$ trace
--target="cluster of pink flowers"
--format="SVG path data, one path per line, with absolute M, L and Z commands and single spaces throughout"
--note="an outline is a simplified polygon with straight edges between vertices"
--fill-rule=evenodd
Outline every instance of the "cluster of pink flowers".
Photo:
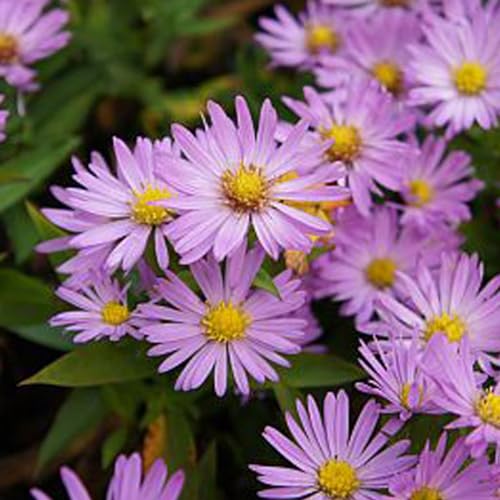
M 0 0 L 0 80 L 4 80 L 10 86 L 22 92 L 33 92 L 39 88 L 36 78 L 36 71 L 32 66 L 37 62 L 50 56 L 68 44 L 70 37 L 70 33 L 63 30 L 69 19 L 69 15 L 64 9 L 48 8 L 50 0 Z M 5 139 L 5 127 L 8 113 L 0 108 L 0 143 Z M 0 105 L 4 97 L 0 96 Z
M 65 207 L 45 209 L 44 215 L 67 235 L 40 245 L 41 252 L 72 250 L 74 255 L 57 269 L 69 277 L 56 293 L 74 309 L 56 314 L 50 324 L 67 328 L 76 343 L 133 338 L 150 344 L 149 356 L 161 358 L 159 373 L 179 369 L 175 389 L 193 391 L 212 378 L 215 393 L 221 397 L 231 390 L 248 396 L 251 380 L 278 382 L 276 366 L 289 367 L 294 356 L 318 338 L 320 331 L 310 308 L 311 300 L 326 297 L 341 303 L 340 314 L 352 317 L 361 334 L 359 362 L 369 377 L 356 388 L 381 400 L 366 403 L 351 433 L 347 394 L 327 394 L 322 411 L 311 396 L 296 405 L 298 419 L 285 415 L 291 438 L 269 426 L 263 436 L 292 466 L 251 465 L 266 488 L 258 494 L 263 498 L 446 500 L 494 498 L 497 486 L 487 452 L 500 444 L 500 387 L 498 383 L 500 275 L 485 283 L 480 258 L 462 252 L 458 225 L 471 217 L 469 205 L 484 184 L 475 178 L 470 158 L 464 151 L 447 151 L 449 138 L 477 124 L 486 129 L 496 125 L 500 109 L 500 2 L 408 0 L 308 0 L 306 10 L 296 17 L 281 6 L 275 8 L 275 18 L 262 18 L 256 40 L 270 52 L 273 65 L 294 67 L 314 73 L 319 88 L 304 87 L 303 98 L 283 97 L 284 104 L 299 117 L 296 123 L 281 121 L 271 101 L 265 100 L 255 121 L 244 97 L 236 97 L 233 115 L 209 101 L 201 129 L 191 130 L 174 123 L 169 137 L 154 141 L 140 137 L 132 147 L 115 138 L 113 145 L 115 165 L 109 165 L 99 153 L 93 153 L 88 166 L 74 158 L 73 186 L 52 188 L 53 195 Z M 429 443 L 419 456 L 407 455 L 409 442 L 394 437 L 415 413 L 457 416 L 446 429 L 469 429 L 449 449 L 445 432 L 434 450 Z M 137 497 L 176 499 L 181 479 L 164 484 L 166 472 L 162 472 L 154 494 L 143 491 L 136 470 Z M 15 83 L 27 71 L 24 65 L 48 53 L 36 52 L 1 71 Z M 57 11 L 50 31 L 51 51 L 67 40 L 59 31 L 64 17 Z M 67 469 L 62 473 L 69 490 L 82 488 Z M 270 278 L 266 288 L 258 285 L 261 271 Z M 379 432 L 376 428 L 383 413 L 391 415 Z M 281 265 L 281 272 L 269 277 L 268 269 Z M 110 498 L 124 498 L 110 485 Z M 445 138 L 439 135 L 438 127 L 446 127 Z M 39 9 L 45 2 L 28 1 Z

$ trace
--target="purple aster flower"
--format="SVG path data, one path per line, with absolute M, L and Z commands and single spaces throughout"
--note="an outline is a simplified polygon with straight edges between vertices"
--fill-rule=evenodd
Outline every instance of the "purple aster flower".
M 166 229 L 172 217 L 171 212 L 157 203 L 176 195 L 163 176 L 165 155 L 173 153 L 168 140 L 154 143 L 147 139 L 138 139 L 135 147 L 132 152 L 121 140 L 114 138 L 114 150 L 117 161 L 116 176 L 98 153 L 93 154 L 88 169 L 77 160 L 73 162 L 75 172 L 73 179 L 81 186 L 67 189 L 56 188 L 51 191 L 69 209 L 43 209 L 44 215 L 55 224 L 64 229 L 77 234 L 68 240 L 60 239 L 39 248 L 45 251 L 64 248 L 64 242 L 68 241 L 70 247 L 80 249 L 112 247 L 103 265 L 111 272 L 120 266 L 128 272 L 144 253 L 149 239 L 153 237 L 156 256 L 159 266 L 164 269 L 168 267 L 169 258 L 166 240 Z
M 327 88 L 335 88 L 344 82 L 350 75 L 355 74 L 375 79 L 380 86 L 396 97 L 404 99 L 411 84 L 407 71 L 408 57 L 408 46 L 419 41 L 421 34 L 419 18 L 413 13 L 397 9 L 383 10 L 373 18 L 361 19 L 354 23 L 349 33 L 349 44 L 344 53 L 340 55 L 325 55 L 321 57 L 318 65 L 314 71 L 318 79 L 319 84 Z
M 6 79 L 7 83 L 24 91 L 31 91 L 37 88 L 35 81 L 36 73 L 30 66 L 34 63 L 51 55 L 66 45 L 70 38 L 70 33 L 61 31 L 67 23 L 69 16 L 63 9 L 52 9 L 43 14 L 44 8 L 48 5 L 50 0 L 0 0 L 0 76 Z
M 413 104 L 433 108 L 426 119 L 427 124 L 439 127 L 447 125 L 447 135 L 451 136 L 471 127 L 476 121 L 483 129 L 489 129 L 498 123 L 497 117 L 500 112 L 500 32 L 498 28 L 500 21 L 500 8 L 493 12 L 491 8 L 476 8 L 472 17 L 462 17 L 459 23 L 454 19 L 435 17 L 423 27 L 426 42 L 410 48 L 412 57 L 409 63 L 417 85 L 410 93 L 410 99 Z M 489 4 L 499 6 L 496 0 Z
M 468 336 L 472 351 L 482 359 L 488 359 L 487 353 L 500 353 L 500 338 L 498 334 L 498 324 L 500 317 L 500 275 L 493 278 L 486 286 L 482 287 L 483 275 L 483 265 L 476 255 L 470 256 L 464 253 L 443 253 L 439 271 L 433 274 L 427 265 L 420 263 L 413 278 L 401 272 L 397 273 L 407 293 L 409 304 L 388 295 L 380 295 L 377 309 L 384 321 L 395 321 L 407 337 L 411 338 L 416 330 L 423 341 L 428 341 L 437 333 L 443 333 L 450 343 L 455 343 Z M 367 329 L 382 334 L 383 329 Z
M 50 325 L 56 327 L 63 326 L 67 331 L 78 332 L 72 340 L 76 343 L 81 343 L 108 338 L 112 341 L 118 341 L 127 334 L 138 339 L 142 338 L 136 328 L 138 322 L 134 312 L 129 310 L 127 303 L 127 295 L 128 285 L 122 288 L 117 280 L 112 280 L 109 276 L 101 275 L 94 275 L 92 280 L 88 283 L 83 284 L 79 290 L 64 285 L 60 286 L 56 292 L 59 298 L 75 306 L 76 310 L 59 313 L 50 319 Z
M 419 366 L 422 354 L 418 340 L 415 336 L 410 342 L 405 342 L 393 334 L 389 342 L 381 343 L 376 340 L 369 347 L 362 340 L 359 350 L 360 354 L 359 363 L 367 373 L 369 377 L 368 382 L 357 383 L 356 387 L 359 391 L 383 398 L 387 403 L 383 412 L 388 413 L 399 413 L 400 419 L 406 421 L 415 413 L 441 413 L 443 412 L 432 403 L 433 385 L 429 379 L 424 373 Z
M 349 401 L 345 391 L 340 391 L 336 397 L 333 393 L 328 393 L 325 399 L 322 414 L 312 396 L 308 397 L 306 406 L 297 400 L 297 408 L 300 424 L 288 413 L 284 416 L 293 441 L 273 427 L 266 427 L 263 435 L 267 442 L 292 464 L 293 467 L 253 465 L 249 467 L 258 474 L 259 481 L 271 487 L 258 493 L 261 498 L 305 498 L 313 500 L 330 500 L 334 499 L 359 500 L 380 498 L 380 490 L 386 488 L 391 477 L 396 474 L 400 474 L 413 465 L 415 458 L 403 454 L 409 446 L 409 441 L 399 441 L 384 449 L 392 435 L 400 428 L 400 423 L 391 419 L 379 433 L 374 433 L 380 414 L 379 406 L 372 400 L 365 405 L 351 434 L 349 430 Z
M 362 323 L 370 319 L 374 312 L 374 304 L 382 293 L 398 297 L 404 296 L 406 291 L 398 273 L 400 271 L 413 275 L 418 261 L 422 259 L 430 265 L 438 265 L 441 251 L 454 247 L 456 243 L 452 230 L 439 231 L 439 238 L 435 231 L 428 231 L 424 235 L 415 227 L 401 225 L 396 209 L 382 206 L 375 209 L 369 217 L 363 217 L 354 209 L 346 209 L 335 225 L 334 250 L 318 258 L 315 264 L 316 271 L 323 282 L 316 290 L 316 296 L 331 297 L 335 300 L 343 302 L 340 313 L 347 316 L 355 315 L 357 323 Z
M 188 361 L 176 381 L 176 389 L 185 391 L 199 388 L 213 370 L 216 395 L 222 396 L 227 390 L 228 364 L 240 393 L 249 394 L 248 374 L 262 384 L 267 378 L 275 382 L 279 377 L 268 361 L 284 366 L 289 366 L 288 361 L 280 354 L 297 354 L 301 349 L 299 343 L 306 323 L 302 318 L 291 318 L 289 313 L 297 310 L 304 302 L 306 293 L 299 289 L 300 281 L 292 278 L 289 271 L 274 282 L 280 289 L 281 299 L 262 289 L 252 289 L 252 283 L 263 262 L 264 252 L 259 246 L 247 253 L 244 244 L 226 261 L 225 274 L 212 255 L 191 265 L 190 270 L 203 295 L 203 301 L 185 283 L 172 272 L 166 271 L 167 279 L 159 281 L 156 288 L 163 301 L 140 305 L 140 315 L 151 323 L 141 329 L 148 342 L 156 345 L 150 349 L 149 355 L 166 357 L 159 367 L 160 372 L 167 372 Z
M 143 476 L 141 459 L 139 453 L 135 453 L 128 458 L 124 455 L 119 456 L 115 463 L 114 473 L 107 490 L 107 500 L 177 500 L 181 493 L 184 482 L 184 475 L 183 471 L 178 471 L 167 480 L 167 467 L 161 459 L 156 460 L 147 472 Z M 83 483 L 74 472 L 67 467 L 62 467 L 60 472 L 68 497 L 72 500 L 92 500 Z M 35 500 L 51 500 L 51 498 L 39 489 L 32 489 L 31 493 Z
M 302 144 L 329 144 L 326 155 L 332 165 L 343 164 L 346 170 L 348 183 L 355 205 L 363 215 L 368 215 L 372 204 L 371 193 L 381 194 L 379 185 L 395 191 L 400 187 L 404 163 L 413 152 L 413 148 L 408 144 L 398 139 L 398 135 L 411 130 L 415 121 L 413 114 L 398 107 L 389 94 L 380 90 L 376 84 L 368 79 L 354 79 L 346 88 L 346 100 L 327 101 L 312 88 L 307 87 L 303 90 L 306 102 L 284 97 L 284 102 L 301 118 L 309 122 L 313 130 Z
M 472 428 L 465 441 L 473 457 L 479 457 L 485 455 L 489 443 L 496 444 L 497 450 L 500 445 L 500 384 L 484 390 L 481 383 L 484 377 L 474 371 L 475 357 L 470 348 L 469 338 L 464 337 L 458 345 L 448 343 L 444 335 L 440 334 L 432 338 L 427 349 L 421 365 L 436 386 L 434 401 L 437 406 L 459 418 L 447 425 L 448 429 Z
M 306 151 L 297 149 L 297 145 L 307 133 L 308 124 L 303 121 L 294 127 L 282 145 L 278 145 L 274 138 L 278 122 L 277 113 L 268 99 L 262 105 L 257 134 L 245 98 L 236 97 L 237 125 L 230 119 L 218 104 L 209 101 L 208 110 L 212 125 L 196 137 L 180 124 L 171 128 L 176 141 L 186 159 L 172 156 L 167 177 L 180 193 L 177 197 L 166 201 L 164 205 L 179 211 L 180 215 L 169 227 L 168 234 L 176 250 L 182 257 L 182 263 L 192 263 L 212 250 L 217 260 L 221 260 L 242 244 L 252 226 L 265 251 L 276 260 L 281 249 L 309 251 L 313 243 L 309 236 L 328 234 L 332 227 L 328 222 L 301 209 L 296 205 L 346 199 L 347 191 L 343 188 L 329 184 L 342 177 L 342 171 L 335 166 L 322 164 L 323 145 L 315 145 Z
M 404 214 L 402 218 L 403 223 L 415 223 L 424 229 L 444 221 L 451 224 L 456 224 L 470 219 L 471 215 L 467 202 L 471 201 L 484 186 L 482 181 L 472 178 L 473 170 L 470 164 L 470 156 L 462 151 L 453 151 L 445 156 L 447 144 L 445 140 L 429 135 L 422 145 L 420 155 L 414 157 L 412 161 L 407 164 L 401 194 L 405 203 Z
M 495 499 L 494 486 L 491 481 L 491 467 L 486 456 L 481 457 L 471 462 L 468 460 L 469 450 L 464 442 L 464 438 L 460 438 L 455 441 L 447 453 L 446 450 L 447 436 L 444 432 L 440 438 L 435 450 L 431 449 L 428 441 L 425 448 L 419 456 L 418 464 L 410 471 L 402 474 L 391 481 L 390 486 L 391 498 L 399 500 L 463 500 L 467 499 L 482 500 L 491 500 Z
M 0 143 L 4 141 L 6 137 L 5 131 L 6 125 L 7 120 L 9 115 L 9 112 L 3 109 L 0 109 Z M 4 100 L 4 96 L 0 94 L 0 105 Z
M 297 67 L 304 69 L 311 68 L 321 54 L 332 54 L 342 52 L 344 44 L 344 34 L 346 30 L 346 18 L 340 13 L 331 7 L 326 6 L 315 0 L 309 0 L 305 10 L 296 18 L 283 6 L 279 5 L 275 7 L 275 13 L 276 19 L 265 17 L 260 18 L 259 24 L 263 32 L 257 34 L 255 38 L 271 55 L 273 65 Z

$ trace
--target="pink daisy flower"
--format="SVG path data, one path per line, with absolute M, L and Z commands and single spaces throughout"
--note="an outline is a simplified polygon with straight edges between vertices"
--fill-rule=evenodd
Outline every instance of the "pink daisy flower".
M 404 272 L 413 276 L 418 260 L 422 259 L 430 265 L 438 265 L 441 252 L 445 249 L 454 248 L 456 244 L 454 234 L 449 230 L 444 233 L 440 231 L 439 236 L 433 231 L 427 231 L 424 236 L 417 228 L 401 225 L 396 208 L 377 207 L 369 217 L 363 217 L 356 210 L 349 208 L 340 216 L 335 227 L 334 250 L 318 258 L 314 265 L 321 282 L 316 289 L 316 296 L 331 297 L 335 300 L 343 302 L 340 313 L 347 316 L 355 315 L 357 323 L 362 323 L 370 319 L 374 312 L 375 303 L 382 294 L 400 297 L 405 295 L 406 290 L 398 272 Z
M 378 310 L 384 320 L 396 321 L 404 335 L 411 338 L 416 330 L 423 341 L 428 341 L 437 333 L 443 333 L 450 343 L 456 343 L 466 336 L 474 353 L 484 359 L 488 358 L 487 353 L 500 353 L 500 338 L 498 334 L 498 324 L 500 317 L 500 275 L 493 278 L 486 286 L 482 286 L 484 268 L 476 255 L 470 256 L 465 253 L 443 254 L 438 272 L 434 273 L 423 263 L 419 264 L 414 278 L 398 271 L 402 285 L 406 288 L 409 304 L 388 295 L 380 296 Z
M 127 334 L 138 339 L 142 338 L 135 327 L 139 324 L 134 311 L 130 311 L 127 302 L 127 295 L 128 285 L 122 288 L 117 280 L 113 280 L 109 277 L 104 275 L 94 275 L 90 283 L 82 284 L 80 289 L 76 290 L 65 285 L 60 286 L 56 292 L 58 297 L 76 307 L 77 309 L 60 313 L 50 319 L 49 324 L 54 327 L 63 327 L 68 331 L 77 333 L 73 340 L 76 344 L 107 338 L 112 341 L 118 341 Z
M 77 160 L 73 161 L 75 173 L 73 178 L 80 186 L 65 189 L 57 188 L 52 192 L 68 209 L 43 209 L 44 215 L 55 224 L 64 229 L 77 234 L 68 240 L 60 239 L 39 248 L 46 252 L 64 248 L 67 240 L 70 247 L 80 249 L 112 247 L 103 265 L 112 272 L 119 267 L 128 272 L 144 253 L 149 239 L 153 237 L 156 258 L 160 267 L 164 269 L 168 267 L 169 257 L 166 241 L 166 231 L 173 214 L 157 203 L 176 195 L 171 187 L 166 183 L 162 174 L 164 167 L 164 156 L 172 151 L 168 140 L 154 143 L 147 139 L 138 139 L 132 152 L 121 140 L 114 138 L 114 150 L 117 162 L 116 175 L 108 166 L 102 157 L 97 153 L 93 154 L 88 169 Z
M 261 384 L 267 379 L 277 381 L 279 377 L 268 361 L 284 366 L 289 366 L 289 362 L 280 354 L 297 354 L 301 349 L 299 343 L 306 325 L 304 319 L 291 317 L 290 313 L 297 310 L 304 303 L 305 293 L 298 288 L 300 281 L 291 278 L 290 272 L 274 281 L 281 293 L 281 299 L 262 289 L 253 289 L 252 283 L 263 262 L 264 253 L 259 246 L 247 253 L 243 244 L 226 262 L 224 276 L 220 266 L 211 255 L 191 265 L 190 270 L 203 295 L 203 300 L 172 272 L 166 271 L 167 279 L 159 281 L 156 287 L 161 301 L 140 305 L 140 316 L 151 323 L 141 329 L 148 342 L 156 345 L 148 351 L 151 356 L 167 356 L 158 368 L 161 373 L 169 371 L 187 361 L 176 382 L 176 389 L 187 391 L 199 388 L 213 371 L 215 391 L 219 397 L 225 394 L 228 381 L 228 367 L 231 371 L 235 385 L 242 394 L 249 394 L 248 374 Z
M 379 397 L 386 401 L 386 405 L 383 410 L 384 413 L 399 413 L 399 418 L 404 421 L 408 420 L 414 413 L 442 413 L 432 402 L 433 386 L 429 379 L 424 373 L 419 366 L 422 355 L 418 340 L 415 336 L 410 342 L 405 342 L 393 335 L 388 342 L 382 344 L 376 340 L 368 347 L 362 340 L 359 350 L 361 356 L 358 361 L 369 377 L 368 382 L 357 383 L 356 387 L 359 391 Z
M 391 498 L 399 500 L 410 500 L 415 499 L 430 500 L 434 499 L 459 500 L 471 499 L 478 500 L 491 500 L 495 498 L 494 487 L 491 481 L 491 468 L 485 455 L 471 462 L 469 460 L 469 450 L 464 442 L 464 438 L 457 439 L 446 453 L 447 436 L 444 432 L 440 438 L 435 450 L 431 449 L 428 441 L 425 448 L 419 456 L 419 460 L 415 468 L 393 479 L 390 484 Z
M 262 16 L 259 20 L 259 25 L 263 31 L 257 34 L 255 38 L 271 55 L 273 65 L 297 67 L 304 69 L 312 68 L 321 54 L 331 54 L 342 52 L 344 44 L 344 37 L 346 21 L 345 17 L 338 11 L 315 0 L 308 0 L 305 11 L 301 12 L 297 19 L 283 6 L 279 5 L 275 7 L 275 19 Z
M 412 129 L 415 121 L 413 114 L 398 107 L 389 94 L 380 90 L 377 85 L 367 79 L 354 79 L 346 88 L 346 99 L 328 102 L 311 87 L 304 88 L 305 102 L 289 98 L 284 98 L 284 103 L 301 118 L 309 122 L 312 130 L 303 143 L 304 145 L 317 144 L 329 144 L 326 155 L 332 165 L 343 164 L 346 170 L 347 180 L 355 205 L 363 215 L 368 215 L 372 204 L 371 193 L 381 194 L 379 186 L 394 190 L 400 187 L 404 163 L 413 152 L 413 147 L 398 139 L 399 135 Z
M 407 164 L 401 194 L 405 203 L 404 212 L 402 219 L 402 223 L 415 223 L 422 228 L 427 228 L 439 223 L 444 222 L 455 225 L 470 219 L 471 213 L 467 203 L 474 199 L 477 194 L 485 185 L 482 181 L 472 178 L 474 171 L 470 163 L 470 156 L 462 151 L 453 151 L 445 156 L 447 143 L 444 139 L 428 135 L 421 147 L 421 154 L 414 157 L 412 161 Z
M 330 223 L 298 207 L 319 202 L 345 199 L 348 195 L 345 189 L 331 184 L 342 176 L 341 169 L 322 163 L 323 145 L 315 145 L 306 151 L 297 149 L 297 145 L 307 133 L 308 124 L 302 121 L 294 127 L 282 145 L 278 145 L 274 138 L 278 122 L 277 113 L 268 99 L 262 105 L 257 133 L 244 97 L 236 97 L 237 124 L 233 122 L 217 103 L 209 102 L 208 111 L 212 124 L 196 137 L 181 125 L 173 125 L 172 130 L 176 143 L 186 158 L 172 156 L 167 177 L 179 193 L 177 197 L 164 202 L 165 206 L 179 211 L 179 217 L 168 227 L 168 235 L 176 250 L 182 257 L 182 263 L 192 263 L 212 250 L 218 262 L 228 255 L 245 240 L 251 227 L 267 253 L 276 259 L 282 248 L 309 252 L 313 243 L 309 235 L 326 235 L 331 229 Z
M 177 500 L 180 496 L 184 482 L 184 475 L 183 471 L 178 471 L 167 480 L 167 467 L 161 459 L 157 459 L 144 475 L 142 471 L 142 462 L 139 454 L 135 453 L 129 457 L 121 454 L 115 463 L 113 476 L 107 490 L 107 500 Z M 92 500 L 83 483 L 74 472 L 67 467 L 62 467 L 60 473 L 67 494 L 70 500 Z M 39 489 L 31 489 L 31 494 L 35 500 L 52 500 L 49 496 Z
M 349 43 L 344 53 L 340 55 L 325 55 L 320 58 L 319 64 L 315 67 L 314 72 L 320 85 L 327 88 L 336 88 L 353 74 L 375 79 L 380 86 L 396 97 L 404 99 L 411 84 L 407 70 L 409 54 L 407 46 L 418 42 L 421 36 L 420 19 L 413 13 L 404 11 L 400 9 L 392 9 L 382 11 L 373 17 L 358 20 L 349 31 Z
M 23 91 L 31 91 L 37 88 L 35 81 L 36 73 L 30 66 L 34 63 L 51 55 L 69 43 L 70 34 L 62 30 L 68 21 L 68 13 L 61 9 L 52 9 L 43 14 L 44 8 L 49 4 L 51 0 L 0 0 L 0 77 L 4 77 L 8 84 L 18 88 Z
M 259 482 L 271 487 L 259 492 L 261 498 L 305 498 L 313 500 L 330 500 L 334 499 L 355 500 L 375 499 L 381 497 L 380 490 L 386 488 L 391 477 L 395 474 L 400 474 L 413 465 L 414 457 L 403 455 L 409 446 L 409 441 L 399 441 L 384 449 L 392 435 L 400 428 L 400 424 L 392 420 L 379 432 L 374 434 L 380 415 L 379 406 L 372 400 L 365 405 L 351 433 L 349 431 L 349 401 L 345 391 L 340 391 L 337 396 L 329 392 L 324 400 L 323 413 L 318 407 L 312 396 L 308 396 L 306 406 L 297 400 L 298 423 L 289 412 L 285 415 L 286 421 L 292 440 L 273 427 L 266 427 L 263 434 L 266 441 L 291 463 L 293 467 L 253 465 L 249 467 L 258 474 Z
M 434 397 L 435 404 L 443 410 L 458 417 L 446 427 L 450 429 L 473 428 L 464 441 L 473 457 L 485 456 L 489 444 L 496 444 L 497 450 L 500 445 L 500 384 L 483 390 L 481 382 L 484 378 L 474 371 L 475 357 L 470 348 L 469 338 L 465 338 L 457 345 L 450 344 L 441 333 L 431 340 L 422 362 L 422 368 L 433 381 L 437 388 Z
M 409 63 L 417 85 L 410 93 L 410 100 L 413 104 L 432 108 L 426 119 L 428 125 L 440 127 L 447 126 L 447 135 L 451 136 L 469 128 L 476 122 L 485 130 L 497 125 L 500 111 L 500 32 L 498 28 L 500 21 L 500 9 L 485 8 L 476 9 L 471 17 L 463 17 L 459 21 L 437 17 L 423 27 L 426 42 L 410 48 L 412 58 Z M 495 0 L 488 5 L 499 6 Z

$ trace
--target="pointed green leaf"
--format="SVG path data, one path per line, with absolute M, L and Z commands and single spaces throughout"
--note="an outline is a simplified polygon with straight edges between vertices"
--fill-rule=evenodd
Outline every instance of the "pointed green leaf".
M 35 148 L 22 153 L 16 156 L 12 159 L 6 162 L 0 167 L 0 171 L 4 168 L 12 171 L 16 171 L 27 180 L 23 182 L 16 182 L 0 185 L 0 213 L 23 198 L 45 180 L 67 157 L 78 145 L 78 140 L 73 138 L 54 144 L 44 144 Z
M 23 381 L 21 385 L 42 384 L 71 387 L 86 387 L 141 379 L 152 376 L 156 373 L 156 363 L 146 356 L 144 347 L 139 343 L 132 341 L 128 342 L 114 343 L 103 341 L 82 346 L 63 356 L 31 377 Z
M 127 441 L 128 435 L 128 431 L 126 427 L 121 427 L 108 436 L 104 442 L 102 447 L 101 454 L 101 463 L 103 470 L 109 467 L 116 457 L 123 449 Z
M 319 354 L 303 353 L 291 358 L 292 366 L 290 369 L 280 369 L 281 378 L 284 383 L 293 388 L 300 388 L 327 387 L 341 385 L 354 382 L 365 377 L 365 373 L 357 366 L 342 359 L 329 354 Z
M 2 268 L 0 271 L 0 282 L 2 285 L 0 288 L 0 326 L 9 329 L 15 329 L 16 326 L 23 325 L 37 325 L 46 321 L 57 310 L 56 303 L 52 292 L 49 287 L 39 280 L 26 275 L 14 269 L 8 268 Z
M 73 390 L 60 408 L 51 427 L 40 448 L 36 467 L 40 470 L 55 458 L 69 446 L 73 441 L 84 433 L 94 428 L 106 416 L 106 410 L 101 398 L 99 389 L 91 388 Z
M 33 251 L 34 247 L 37 242 L 37 233 L 30 218 L 27 213 L 25 206 L 21 202 L 7 209 L 2 215 L 2 219 L 14 251 L 16 265 L 24 262 L 29 258 Z

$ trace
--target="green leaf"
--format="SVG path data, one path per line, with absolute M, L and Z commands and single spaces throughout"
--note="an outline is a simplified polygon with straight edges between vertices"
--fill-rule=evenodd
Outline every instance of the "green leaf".
M 73 346 L 70 338 L 65 336 L 62 329 L 53 328 L 48 325 L 47 320 L 59 310 L 51 289 L 45 284 L 37 279 L 25 275 L 15 269 L 3 268 L 0 272 L 0 281 L 2 285 L 0 289 L 0 326 L 33 342 L 63 351 L 71 350 Z
M 279 298 L 280 294 L 278 289 L 275 284 L 272 277 L 269 274 L 262 266 L 256 276 L 253 282 L 253 285 L 258 288 L 260 288 L 270 293 Z
M 13 332 L 30 341 L 50 348 L 62 351 L 72 351 L 75 347 L 70 338 L 65 334 L 63 329 L 52 327 L 45 323 L 34 325 L 18 325 L 10 328 Z
M 215 442 L 212 442 L 197 465 L 194 470 L 189 472 L 189 480 L 184 488 L 181 500 L 218 500 L 216 480 L 217 455 Z
M 365 373 L 355 365 L 337 357 L 327 354 L 320 354 L 302 353 L 292 358 L 292 367 L 289 369 L 280 369 L 281 380 L 290 387 L 295 388 L 302 388 L 325 387 L 341 385 L 353 382 L 361 379 L 365 377 Z
M 146 391 L 144 385 L 141 381 L 118 384 L 113 384 L 107 385 L 102 388 L 104 398 L 110 409 L 120 417 L 124 422 L 131 423 L 135 420 L 139 407 L 144 401 L 146 395 Z
M 27 211 L 34 225 L 40 241 L 44 241 L 65 236 L 67 233 L 56 226 L 52 223 L 39 211 L 37 207 L 28 201 L 27 200 L 26 205 Z M 49 259 L 53 267 L 55 268 L 70 258 L 74 253 L 70 251 L 63 251 L 61 252 L 53 253 L 49 255 Z
M 34 246 L 37 242 L 37 234 L 32 222 L 29 217 L 24 206 L 20 203 L 10 208 L 2 214 L 2 219 L 4 224 L 10 241 L 13 247 L 16 264 L 20 264 L 26 261 L 33 251 Z
M 166 413 L 167 429 L 167 437 L 165 458 L 170 470 L 176 470 L 180 468 L 187 468 L 193 463 L 196 451 L 194 436 L 190 423 L 184 412 L 175 410 L 170 410 Z
M 281 382 L 279 383 L 275 383 L 272 387 L 277 401 L 283 413 L 290 412 L 295 415 L 296 411 L 296 400 L 301 399 L 302 395 L 298 389 L 292 388 Z
M 17 326 L 37 325 L 46 322 L 51 315 L 57 310 L 55 301 L 52 292 L 49 287 L 42 282 L 36 279 L 25 275 L 15 269 L 3 268 L 0 271 L 0 282 L 2 285 L 0 288 L 0 325 L 7 329 L 11 329 L 15 331 Z
M 124 448 L 128 437 L 128 429 L 125 427 L 121 427 L 113 432 L 112 434 L 107 437 L 103 444 L 101 452 L 101 465 L 104 470 L 109 467 L 116 457 Z
M 45 180 L 78 145 L 78 139 L 72 138 L 65 141 L 54 144 L 45 144 L 36 148 L 20 154 L 14 158 L 4 163 L 0 168 L 0 172 L 5 168 L 11 170 L 15 170 L 22 176 L 26 177 L 26 181 L 0 185 L 0 212 L 2 212 L 23 198 Z
M 102 421 L 106 414 L 106 410 L 101 398 L 99 390 L 91 388 L 73 390 L 60 408 L 51 427 L 40 448 L 36 467 L 40 470 L 67 448 L 72 442 L 83 434 L 93 429 Z
M 48 139 L 68 136 L 77 132 L 87 115 L 102 88 L 102 80 L 97 69 L 88 65 L 78 67 L 74 70 L 68 69 L 57 78 L 52 81 L 50 86 L 37 96 L 30 107 L 30 117 L 33 121 L 33 125 L 38 137 Z
M 41 384 L 69 387 L 86 387 L 141 379 L 152 376 L 156 373 L 156 363 L 147 357 L 143 346 L 137 342 L 122 342 L 118 344 L 103 341 L 89 344 L 75 350 L 63 356 L 31 377 L 23 381 L 20 385 Z

